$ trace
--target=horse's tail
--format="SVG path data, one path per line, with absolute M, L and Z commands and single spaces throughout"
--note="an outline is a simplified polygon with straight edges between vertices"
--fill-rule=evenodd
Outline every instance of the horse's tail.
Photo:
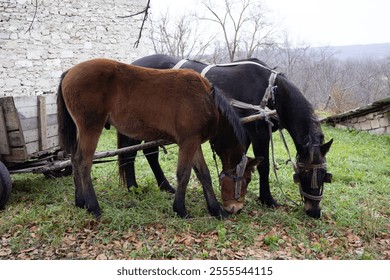
M 246 136 L 245 131 L 242 125 L 241 121 L 239 117 L 227 100 L 223 93 L 219 88 L 213 86 L 212 95 L 215 105 L 230 124 L 232 127 L 235 135 L 240 144 L 245 145 L 246 145 Z
M 61 149 L 67 152 L 67 153 L 74 154 L 77 148 L 77 128 L 71 116 L 68 111 L 68 110 L 64 101 L 62 90 L 62 83 L 67 73 L 67 71 L 62 74 L 57 94 L 57 113 L 59 136 L 59 142 Z

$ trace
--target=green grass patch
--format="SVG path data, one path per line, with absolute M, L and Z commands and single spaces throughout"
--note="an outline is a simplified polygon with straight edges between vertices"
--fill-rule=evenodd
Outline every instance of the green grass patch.
M 74 190 L 72 177 L 49 179 L 39 174 L 14 175 L 11 198 L 5 209 L 0 212 L 0 259 L 93 259 L 100 258 L 117 259 L 384 259 L 389 258 L 388 244 L 389 240 L 390 154 L 390 136 L 375 136 L 364 133 L 343 131 L 330 127 L 323 127 L 327 141 L 334 137 L 334 143 L 327 157 L 328 169 L 333 175 L 333 183 L 325 185 L 325 194 L 322 203 L 323 217 L 317 221 L 305 215 L 297 186 L 293 182 L 291 165 L 286 165 L 287 155 L 277 133 L 274 134 L 276 160 L 279 165 L 279 183 L 271 173 L 271 192 L 283 206 L 278 209 L 270 209 L 258 203 L 259 182 L 257 173 L 253 175 L 245 207 L 241 213 L 222 221 L 209 216 L 200 184 L 193 174 L 189 183 L 186 200 L 188 210 L 193 217 L 189 220 L 181 220 L 172 211 L 173 195 L 159 191 L 146 159 L 140 151 L 136 163 L 136 170 L 139 187 L 128 192 L 125 186 L 119 186 L 118 169 L 115 162 L 93 165 L 92 177 L 103 214 L 99 221 L 85 211 L 74 206 Z M 168 154 L 160 153 L 162 167 L 171 183 L 176 186 L 175 174 L 177 158 L 177 146 L 168 146 Z M 111 150 L 116 148 L 116 135 L 114 129 L 104 132 L 97 150 Z M 212 175 L 215 191 L 219 200 L 218 176 L 208 143 L 202 146 Z M 287 138 L 291 152 L 295 154 L 291 139 Z M 300 204 L 293 204 L 290 199 Z

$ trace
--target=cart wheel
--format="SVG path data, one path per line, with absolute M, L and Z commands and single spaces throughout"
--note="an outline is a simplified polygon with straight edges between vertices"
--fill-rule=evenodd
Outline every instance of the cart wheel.
M 4 207 L 10 196 L 12 186 L 11 179 L 10 175 L 8 170 L 2 162 L 0 160 L 0 209 L 4 209 Z
M 68 166 L 62 169 L 56 170 L 54 170 L 49 171 L 42 173 L 48 178 L 57 178 L 66 176 L 70 176 L 72 173 L 72 166 Z

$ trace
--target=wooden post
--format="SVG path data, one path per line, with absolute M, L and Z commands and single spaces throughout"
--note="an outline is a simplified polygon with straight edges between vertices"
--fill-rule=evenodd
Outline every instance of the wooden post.
M 46 100 L 44 95 L 40 95 L 39 97 L 38 95 L 38 120 L 39 140 L 39 150 L 44 150 L 48 149 L 47 136 L 47 128 L 46 107 Z
M 7 130 L 5 120 L 5 118 L 2 106 L 0 102 L 0 154 L 3 155 L 8 155 L 11 153 L 9 145 Z

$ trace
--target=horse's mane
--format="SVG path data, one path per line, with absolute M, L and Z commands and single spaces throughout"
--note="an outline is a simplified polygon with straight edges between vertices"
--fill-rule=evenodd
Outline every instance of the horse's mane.
M 246 134 L 239 117 L 234 110 L 225 97 L 226 94 L 216 87 L 213 87 L 213 92 L 212 90 L 213 97 L 216 107 L 220 110 L 223 115 L 228 121 L 232 127 L 232 128 L 237 139 L 240 144 L 245 145 L 246 143 Z

